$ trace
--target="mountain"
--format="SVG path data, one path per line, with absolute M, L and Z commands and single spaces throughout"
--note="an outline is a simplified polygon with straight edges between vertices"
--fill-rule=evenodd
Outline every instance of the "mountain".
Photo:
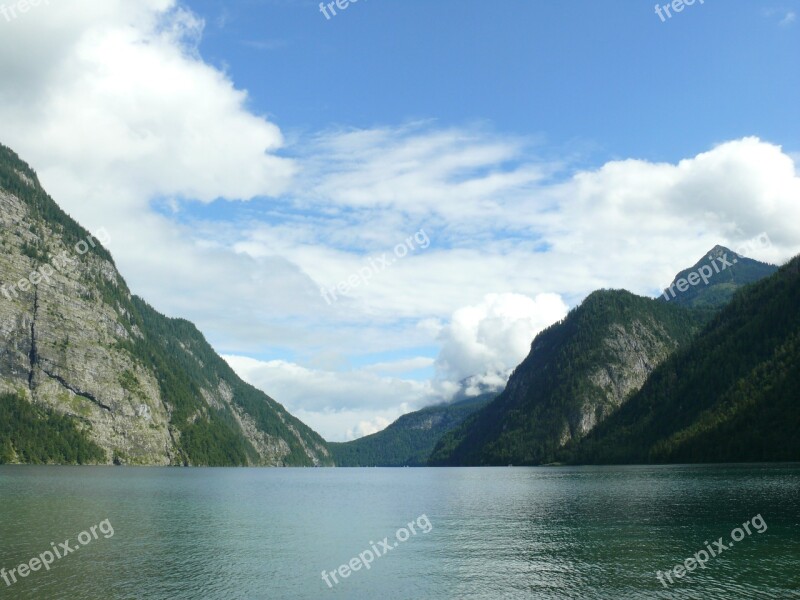
M 778 267 L 742 256 L 718 244 L 702 259 L 693 266 L 680 272 L 658 300 L 696 308 L 718 308 L 728 303 L 736 292 L 743 287 L 771 275 L 777 271 Z
M 300 466 L 333 465 L 326 442 L 265 394 L 240 380 L 189 321 L 164 317 L 129 290 L 102 242 L 106 232 L 91 234 L 66 215 L 43 190 L 34 171 L 8 148 L 0 146 L 0 344 L 0 462 L 71 463 L 107 463 L 149 465 L 217 465 Z
M 431 465 L 482 465 L 541 464 L 570 441 L 582 437 L 619 408 L 631 393 L 639 389 L 653 370 L 678 348 L 689 341 L 708 317 L 705 312 L 696 312 L 678 305 L 637 296 L 623 290 L 604 290 L 593 293 L 564 319 L 535 336 L 529 356 L 513 373 L 504 391 L 493 401 L 439 441 L 430 460 Z
M 581 463 L 800 461 L 800 287 L 800 257 L 796 257 L 772 276 L 739 292 L 698 337 L 658 367 L 646 383 L 621 409 L 584 439 L 563 453 L 563 459 Z
M 469 416 L 487 404 L 495 397 L 497 393 L 491 393 L 470 398 L 466 398 L 447 404 L 432 406 L 403 416 L 382 431 L 350 442 L 329 444 L 337 465 L 343 467 L 369 467 L 373 466 L 386 467 L 421 466 L 426 465 L 435 445 L 443 435 L 462 423 Z

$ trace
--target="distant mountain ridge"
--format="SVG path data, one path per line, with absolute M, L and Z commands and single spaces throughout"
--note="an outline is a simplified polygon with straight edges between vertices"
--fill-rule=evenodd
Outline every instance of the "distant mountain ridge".
M 0 462 L 105 463 L 148 465 L 194 465 L 321 466 L 334 464 L 325 441 L 265 394 L 242 381 L 189 321 L 164 317 L 138 297 L 132 295 L 103 244 L 61 210 L 40 186 L 36 173 L 11 150 L 0 145 L 0 405 L 7 424 L 0 428 Z
M 426 466 L 436 444 L 443 435 L 459 425 L 473 413 L 483 407 L 495 397 L 497 393 L 486 393 L 472 398 L 462 398 L 450 403 L 432 406 L 404 415 L 382 431 L 350 442 L 329 444 L 337 465 L 343 467 L 385 467 Z

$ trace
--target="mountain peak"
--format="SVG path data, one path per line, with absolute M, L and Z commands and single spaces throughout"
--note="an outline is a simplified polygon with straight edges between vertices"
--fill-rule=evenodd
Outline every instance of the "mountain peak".
M 670 301 L 684 306 L 695 307 L 718 308 L 726 304 L 740 288 L 769 276 L 777 270 L 776 266 L 748 258 L 724 246 L 717 244 L 691 267 L 678 273 L 659 299 L 663 301 Z
M 730 249 L 724 246 L 717 244 L 707 253 L 707 257 L 721 257 L 726 254 L 734 256 L 740 256 Z

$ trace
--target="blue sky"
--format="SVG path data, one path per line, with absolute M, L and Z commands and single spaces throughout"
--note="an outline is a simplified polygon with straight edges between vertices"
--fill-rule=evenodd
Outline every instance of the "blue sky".
M 187 3 L 208 22 L 200 48 L 204 58 L 229 70 L 236 84 L 250 91 L 253 108 L 268 115 L 286 131 L 315 131 L 335 125 L 366 128 L 413 119 L 435 119 L 442 127 L 484 121 L 499 131 L 541 138 L 546 144 L 544 151 L 561 155 L 578 152 L 594 163 L 617 157 L 633 157 L 672 162 L 706 149 L 711 143 L 752 134 L 797 148 L 800 126 L 796 111 L 800 78 L 800 39 L 796 23 L 778 24 L 800 8 L 798 2 L 754 2 L 750 0 L 713 0 L 690 6 L 664 23 L 655 14 L 653 1 L 550 0 L 485 2 L 465 0 L 361 0 L 327 21 L 314 2 L 264 1 L 192 1 Z
M 351 439 L 380 429 L 402 414 L 482 385 L 501 389 L 510 371 L 526 356 L 533 337 L 597 288 L 624 288 L 651 297 L 718 242 L 733 248 L 749 243 L 752 257 L 779 263 L 800 252 L 800 102 L 800 1 L 699 0 L 662 22 L 652 2 L 580 0 L 571 1 L 361 0 L 327 20 L 316 2 L 301 0 L 62 0 L 0 23 L 0 139 L 31 163 L 54 198 L 87 228 L 108 230 L 115 262 L 133 290 L 167 315 L 191 319 L 239 373 L 331 440 Z M 331 303 L 321 291 L 339 290 Z

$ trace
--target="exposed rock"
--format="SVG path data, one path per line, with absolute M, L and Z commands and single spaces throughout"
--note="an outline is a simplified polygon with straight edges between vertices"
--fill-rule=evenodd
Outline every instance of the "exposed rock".
M 200 427 L 192 436 L 207 436 L 194 448 L 203 448 L 209 443 L 219 443 L 222 452 L 231 452 L 233 464 L 275 465 L 332 465 L 325 441 L 300 423 L 296 427 L 279 404 L 240 381 L 190 323 L 164 318 L 131 294 L 101 242 L 62 214 L 40 187 L 34 172 L 5 148 L 0 149 L 0 211 L 0 392 L 20 392 L 31 402 L 73 418 L 91 440 L 105 450 L 107 464 L 165 465 L 202 464 L 208 460 L 201 454 L 187 455 L 184 432 L 193 425 Z

